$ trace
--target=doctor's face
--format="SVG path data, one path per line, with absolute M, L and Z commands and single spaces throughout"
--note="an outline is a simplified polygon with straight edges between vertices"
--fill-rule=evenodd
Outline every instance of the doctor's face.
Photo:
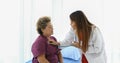
M 75 22 L 71 20 L 71 23 L 70 24 L 74 31 L 75 29 L 76 31 L 76 23 Z

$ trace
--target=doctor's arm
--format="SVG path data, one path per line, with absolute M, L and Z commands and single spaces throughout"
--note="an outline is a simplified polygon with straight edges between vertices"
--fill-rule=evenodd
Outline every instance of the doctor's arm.
M 50 44 L 62 46 L 68 46 L 72 45 L 72 43 L 74 40 L 75 35 L 73 29 L 71 27 L 68 33 L 67 33 L 64 39 L 58 42 L 55 41 L 51 39 L 49 39 Z
M 74 36 L 75 36 L 74 32 L 72 28 L 71 27 L 69 31 L 66 35 L 65 38 L 61 41 L 59 41 L 61 47 L 62 46 L 68 46 L 72 45 L 72 43 L 74 40 Z

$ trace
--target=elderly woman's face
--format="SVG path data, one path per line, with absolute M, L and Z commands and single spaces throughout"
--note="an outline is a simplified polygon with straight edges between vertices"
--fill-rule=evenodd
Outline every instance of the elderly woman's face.
M 48 22 L 46 28 L 42 30 L 43 34 L 43 35 L 48 36 L 52 35 L 53 33 L 53 27 L 50 21 L 49 24 Z

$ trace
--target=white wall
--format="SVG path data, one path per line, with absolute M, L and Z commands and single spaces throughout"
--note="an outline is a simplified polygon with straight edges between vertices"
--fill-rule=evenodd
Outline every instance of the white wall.
M 120 11 L 119 13 L 120 9 L 118 6 L 119 6 L 119 1 L 117 0 L 104 0 L 104 25 L 105 23 L 104 27 L 104 31 L 103 29 L 105 41 L 108 42 L 106 44 L 106 46 L 107 44 L 106 49 L 109 55 L 108 54 L 109 61 L 108 59 L 109 63 L 120 63 L 120 45 L 119 47 L 120 41 L 119 39 L 120 35 L 120 31 L 119 26 L 120 28 L 119 22 L 120 24 L 119 20 L 120 21 L 119 17 L 120 15 Z
M 20 16 L 19 12 L 20 10 L 19 5 L 20 7 L 18 0 L 0 0 L 0 63 L 9 63 L 7 62 L 12 63 L 16 63 L 14 62 L 18 63 L 19 61 L 19 14 Z

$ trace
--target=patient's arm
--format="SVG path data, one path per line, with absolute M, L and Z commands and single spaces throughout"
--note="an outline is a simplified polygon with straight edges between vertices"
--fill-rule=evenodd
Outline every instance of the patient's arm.
M 45 58 L 45 54 L 41 54 L 43 55 L 39 55 L 37 58 L 38 62 L 41 63 L 49 63 L 49 61 Z
M 63 63 L 63 60 L 61 52 L 58 53 L 58 58 L 60 63 Z

